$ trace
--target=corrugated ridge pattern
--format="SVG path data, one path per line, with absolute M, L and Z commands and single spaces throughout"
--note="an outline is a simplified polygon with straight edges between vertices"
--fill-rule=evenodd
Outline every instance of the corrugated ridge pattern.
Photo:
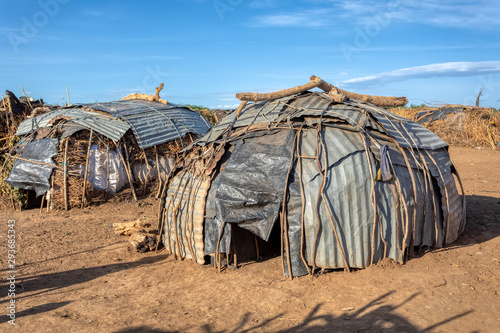
M 77 107 L 72 107 L 70 108 L 64 108 L 56 110 L 31 118 L 25 120 L 20 124 L 16 133 L 19 136 L 27 134 L 40 127 L 46 127 L 51 120 L 60 116 L 70 117 L 73 122 L 95 131 L 115 141 L 121 140 L 121 138 L 130 127 L 127 123 L 119 119 L 115 118 L 111 115 L 107 115 L 95 112 L 82 111 L 84 109 Z
M 200 181 L 199 177 L 188 174 L 182 174 L 182 172 L 174 178 L 168 190 L 165 205 L 167 209 L 165 213 L 166 217 L 164 223 L 164 241 L 166 249 L 170 249 L 182 258 L 193 259 L 187 238 L 190 238 L 196 262 L 202 264 L 204 263 L 204 248 L 203 231 L 205 200 L 210 183 L 209 177 Z M 175 228 L 173 218 L 173 208 L 182 201 L 179 207 L 177 217 L 177 226 L 180 254 L 176 245 Z M 193 213 L 193 221 L 192 231 L 190 220 Z
M 193 133 L 202 136 L 210 129 L 210 125 L 200 114 L 185 107 L 176 105 L 165 105 L 161 103 L 138 100 L 131 101 L 120 101 L 101 103 L 82 104 L 84 106 L 107 112 L 127 122 L 133 130 L 140 148 L 144 149 L 152 147 L 162 143 L 181 138 L 188 133 Z

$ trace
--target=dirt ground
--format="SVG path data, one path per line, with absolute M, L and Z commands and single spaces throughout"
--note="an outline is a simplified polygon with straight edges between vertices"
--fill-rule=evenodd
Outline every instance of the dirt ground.
M 467 196 L 467 228 L 457 241 L 447 248 L 418 254 L 403 266 L 387 261 L 365 269 L 350 273 L 340 271 L 330 272 L 312 279 L 308 276 L 290 280 L 283 277 L 279 258 L 271 258 L 219 273 L 212 267 L 199 265 L 189 260 L 177 261 L 164 250 L 141 254 L 128 250 L 127 237 L 114 235 L 111 225 L 115 222 L 130 221 L 144 215 L 156 221 L 158 200 L 148 199 L 138 202 L 107 203 L 101 206 L 66 212 L 42 213 L 35 209 L 18 212 L 2 210 L 0 225 L 1 262 L 0 332 L 278 332 L 500 332 L 500 152 L 488 149 L 451 148 L 451 154 L 464 183 Z M 16 317 L 14 326 L 8 322 L 8 277 L 7 248 L 8 220 L 15 220 L 16 248 Z

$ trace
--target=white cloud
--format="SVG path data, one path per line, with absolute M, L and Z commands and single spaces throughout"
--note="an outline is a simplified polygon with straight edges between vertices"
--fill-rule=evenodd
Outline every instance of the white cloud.
M 250 26 L 257 27 L 302 27 L 317 28 L 324 27 L 330 24 L 328 15 L 332 10 L 323 8 L 321 9 L 302 10 L 295 12 L 291 12 L 272 15 L 266 15 L 255 17 L 251 20 Z
M 340 19 L 348 23 L 365 24 L 372 21 L 401 22 L 447 27 L 462 28 L 471 28 L 481 30 L 498 28 L 500 24 L 500 6 L 497 0 L 395 0 L 382 2 L 373 0 L 303 0 L 307 7 L 298 8 L 294 10 L 275 14 L 258 16 L 253 18 L 250 25 L 256 27 L 266 27 L 270 26 L 283 27 L 321 27 L 338 25 Z
M 470 28 L 481 29 L 491 29 L 500 25 L 497 18 L 500 14 L 500 7 L 497 0 L 404 0 L 395 0 L 384 3 L 372 0 L 344 1 L 332 1 L 336 7 L 341 9 L 344 17 L 348 17 L 366 22 L 366 21 L 382 15 L 391 20 L 439 26 Z
M 399 82 L 415 78 L 448 77 L 459 77 L 481 75 L 495 73 L 500 73 L 500 61 L 484 61 L 482 62 L 452 62 L 432 64 L 421 66 L 400 69 L 393 71 L 355 78 L 343 81 L 342 85 L 348 86 L 367 85 L 373 85 L 385 83 Z
M 212 109 L 218 109 L 231 110 L 235 109 L 240 105 L 238 104 L 225 104 L 227 105 L 223 105 L 211 106 L 208 108 Z

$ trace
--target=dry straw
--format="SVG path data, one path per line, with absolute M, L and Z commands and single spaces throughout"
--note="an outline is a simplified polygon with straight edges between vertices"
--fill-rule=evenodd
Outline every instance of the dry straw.
M 438 108 L 421 107 L 419 108 L 408 108 L 402 107 L 389 109 L 394 113 L 414 121 L 417 120 L 417 113 L 424 111 L 433 112 L 437 112 L 446 107 L 454 107 L 463 108 L 463 112 L 451 113 L 445 118 L 422 124 L 439 136 L 450 145 L 466 147 L 490 147 L 494 149 L 499 147 L 500 137 L 500 112 L 490 108 L 474 107 L 470 106 L 448 105 Z

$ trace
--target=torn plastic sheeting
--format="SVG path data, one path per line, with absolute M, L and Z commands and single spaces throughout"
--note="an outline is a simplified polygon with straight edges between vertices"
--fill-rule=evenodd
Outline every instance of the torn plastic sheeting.
M 53 167 L 46 165 L 31 163 L 27 161 L 19 159 L 15 161 L 12 171 L 6 180 L 7 183 L 16 188 L 20 188 L 35 191 L 37 196 L 40 196 L 50 189 L 49 179 L 51 175 Z M 24 159 L 42 163 L 55 165 L 52 159 L 57 155 L 57 147 L 58 139 L 50 138 L 44 138 L 28 143 L 20 156 Z
M 87 178 L 95 190 L 107 190 L 111 193 L 117 193 L 124 185 L 128 183 L 128 179 L 120 156 L 120 152 L 116 150 L 109 150 L 109 183 L 108 185 L 107 172 L 108 164 L 107 151 L 103 149 L 99 149 L 97 145 L 92 145 L 89 158 L 89 170 Z
M 220 185 L 215 195 L 217 214 L 225 223 L 237 223 L 243 228 L 250 231 L 256 235 L 267 241 L 269 237 L 272 227 L 278 216 L 282 200 L 289 167 L 294 136 L 294 130 L 283 130 L 277 134 L 251 139 L 242 144 L 238 144 L 235 148 L 224 171 L 220 175 Z
M 205 254 L 215 253 L 220 233 L 219 252 L 228 252 L 230 247 L 230 240 L 231 223 L 237 223 L 241 227 L 267 241 L 273 226 L 278 216 L 284 192 L 286 178 L 290 162 L 294 136 L 294 130 L 283 130 L 276 134 L 246 139 L 237 143 L 226 164 L 219 175 L 213 181 L 207 199 L 206 209 Z M 226 226 L 221 231 L 224 221 Z

